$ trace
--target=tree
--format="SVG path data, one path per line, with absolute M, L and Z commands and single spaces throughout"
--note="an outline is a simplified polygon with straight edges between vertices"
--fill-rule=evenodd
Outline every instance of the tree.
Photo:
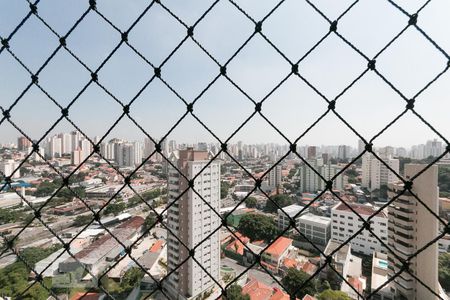
M 319 294 L 317 297 L 318 300 L 351 300 L 351 298 L 345 293 L 341 291 L 337 291 L 329 289 L 327 289 Z
M 439 186 L 440 196 L 445 197 L 446 197 L 450 196 L 450 167 L 446 166 L 439 166 L 438 174 L 438 178 Z
M 128 292 L 130 291 L 139 284 L 144 276 L 144 271 L 142 270 L 138 267 L 133 267 L 129 269 L 128 269 L 123 276 L 122 280 L 120 285 L 123 292 Z
M 221 181 L 221 188 L 220 192 L 221 196 L 221 199 L 226 198 L 228 195 L 229 190 L 230 186 L 230 184 L 229 183 L 225 181 Z
M 123 202 L 120 202 L 116 203 L 111 203 L 105 208 L 104 213 L 107 214 L 112 214 L 115 216 L 122 212 L 124 209 L 125 211 L 126 206 Z
M 245 201 L 245 204 L 247 208 L 252 208 L 256 207 L 257 203 L 257 202 L 256 198 L 252 197 L 248 197 Z
M 313 295 L 317 293 L 317 287 L 318 283 L 316 279 L 309 280 L 307 284 L 303 286 L 306 281 L 310 278 L 310 275 L 300 270 L 293 268 L 289 268 L 285 276 L 283 277 L 282 282 L 283 286 L 290 295 L 295 295 L 296 298 L 302 299 L 306 294 Z
M 265 210 L 266 211 L 272 213 L 278 212 L 277 211 L 278 207 L 274 204 L 277 203 L 280 208 L 284 207 L 294 203 L 294 200 L 289 196 L 284 194 L 280 194 L 270 198 L 274 201 L 272 201 L 268 199 L 266 203 Z
M 268 241 L 272 240 L 276 237 L 277 233 L 277 226 L 272 218 L 264 215 L 254 214 L 245 214 L 240 220 L 238 227 L 238 231 L 244 235 L 248 237 L 253 241 L 258 240 L 264 240 Z
M 93 217 L 89 215 L 79 215 L 75 218 L 73 226 L 82 226 L 87 224 L 91 221 Z
M 0 295 L 11 297 L 14 299 L 47 299 L 49 295 L 48 291 L 44 289 L 41 285 L 35 285 L 22 295 L 23 291 L 25 291 L 29 285 L 28 280 L 31 270 L 20 260 L 19 260 L 1 269 L 0 270 Z M 44 249 L 33 247 L 28 248 L 20 252 L 21 256 L 30 266 L 34 268 L 35 263 L 47 257 L 62 247 L 58 245 Z
M 450 291 L 450 253 L 444 253 L 439 256 L 439 270 L 438 274 L 439 278 L 439 281 L 443 289 L 447 291 L 447 292 Z
M 331 289 L 330 283 L 326 280 L 323 280 L 318 288 L 320 292 L 324 292 L 323 291 Z
M 50 196 L 56 189 L 60 187 L 60 185 L 54 183 L 49 181 L 43 181 L 37 188 L 35 192 L 34 191 L 34 196 L 39 197 Z
M 250 296 L 248 294 L 242 295 L 242 287 L 236 284 L 232 284 L 226 291 L 226 300 L 250 300 Z
M 155 221 L 156 223 L 157 221 L 155 214 L 152 212 L 150 212 L 145 219 L 144 224 L 144 229 L 142 230 L 146 231 L 147 230 L 154 225 Z

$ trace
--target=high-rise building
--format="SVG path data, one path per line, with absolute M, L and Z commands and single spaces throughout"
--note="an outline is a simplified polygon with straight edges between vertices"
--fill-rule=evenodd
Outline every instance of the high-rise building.
M 397 181 L 398 177 L 384 164 L 380 160 L 376 159 L 372 159 L 371 164 L 371 177 L 370 190 L 374 190 L 379 189 L 382 185 L 386 185 L 390 182 Z M 388 156 L 390 157 L 382 158 L 385 163 L 393 170 L 398 174 L 399 172 L 399 160 Z
M 338 158 L 345 161 L 349 159 L 350 157 L 351 147 L 349 146 L 343 145 L 339 145 L 338 148 Z
M 271 188 L 276 188 L 280 186 L 281 185 L 282 177 L 282 167 L 279 165 L 277 165 L 269 172 L 268 183 Z
M 13 160 L 3 160 L 5 161 L 0 161 L 0 171 L 2 176 L 7 176 L 5 177 L 12 176 L 12 178 L 20 178 L 20 169 L 15 172 L 14 171 L 18 168 L 20 164 L 20 162 L 16 162 Z
M 133 147 L 133 158 L 132 158 L 134 165 L 138 165 L 142 163 L 143 157 L 143 148 L 141 143 L 137 141 L 136 141 L 132 143 Z
M 19 137 L 18 140 L 18 150 L 20 151 L 24 151 L 28 149 L 28 148 L 32 146 L 32 143 L 28 138 L 24 137 Z
M 300 174 L 301 192 L 316 192 L 320 187 L 320 183 L 321 179 L 317 174 L 319 168 L 323 166 L 323 159 L 308 159 L 307 161 L 310 166 L 303 164 L 300 169 Z M 316 172 L 313 170 L 315 168 Z
M 64 154 L 70 154 L 72 151 L 72 137 L 70 134 L 66 133 L 60 133 L 62 134 L 58 134 L 58 138 L 62 139 L 61 140 L 61 153 Z
M 317 147 L 315 146 L 309 146 L 307 149 L 307 159 L 315 159 L 317 154 Z
M 62 142 L 61 138 L 60 138 L 55 135 L 47 139 L 46 143 L 45 144 L 45 155 L 49 158 L 51 158 L 60 157 L 62 153 Z
M 155 145 L 151 139 L 146 137 L 144 140 L 144 146 L 143 155 L 144 159 L 145 159 L 153 153 L 155 149 Z M 154 156 L 153 155 L 153 159 L 150 160 L 154 160 Z
M 363 152 L 365 148 L 365 144 L 363 140 L 359 139 L 361 140 L 358 140 L 358 153 L 357 153 L 358 155 Z
M 435 140 L 430 140 L 426 142 L 425 149 L 425 158 L 428 157 L 432 156 L 433 157 L 437 157 L 443 153 L 444 151 L 442 144 L 442 142 L 437 140 L 438 139 L 433 139 Z
M 386 164 L 393 170 L 397 173 L 399 172 L 399 160 L 390 156 L 392 155 L 385 155 L 385 153 L 379 155 L 381 159 L 386 163 L 384 164 L 378 159 L 371 153 L 365 153 L 362 158 L 362 179 L 361 186 L 367 188 L 371 191 L 378 189 L 383 185 L 387 185 L 390 181 L 391 182 L 398 180 L 398 178 L 385 164 Z
M 82 152 L 79 148 L 72 151 L 71 158 L 71 164 L 77 166 L 84 160 L 82 156 Z
M 80 132 L 78 131 L 73 131 L 69 134 L 71 134 L 71 142 L 72 152 L 80 147 L 80 143 L 82 136 Z
M 194 185 L 195 193 L 192 188 L 185 192 L 189 185 L 188 181 L 169 165 L 168 174 L 169 207 L 167 215 L 168 225 L 172 233 L 168 233 L 167 243 L 168 271 L 175 270 L 169 277 L 165 287 L 173 299 L 192 299 L 201 296 L 215 286 L 211 276 L 216 280 L 219 280 L 220 258 L 219 232 L 212 233 L 220 224 L 219 218 L 213 210 L 220 210 L 220 163 L 215 161 L 211 163 L 203 170 L 209 162 L 210 156 L 207 151 L 196 151 L 191 148 L 173 152 L 169 158 L 187 179 L 191 180 L 202 170 L 202 174 L 195 178 Z M 195 254 L 186 249 L 183 244 L 190 249 L 195 248 Z M 198 196 L 200 195 L 210 205 L 208 205 Z M 198 262 L 194 261 L 190 255 L 193 255 Z M 198 263 L 208 272 L 206 273 Z M 201 241 L 200 246 L 196 247 Z M 177 268 L 182 263 L 184 264 Z
M 429 291 L 439 294 L 438 271 L 438 247 L 437 242 L 432 244 L 420 253 L 409 260 L 409 270 L 416 278 L 405 271 L 395 278 L 395 274 L 401 270 L 404 261 L 428 244 L 432 239 L 438 235 L 438 219 L 431 214 L 429 210 L 438 215 L 438 167 L 434 164 L 413 181 L 412 191 L 428 208 L 421 204 L 409 191 L 399 195 L 404 188 L 403 183 L 390 183 L 388 193 L 390 198 L 399 197 L 388 207 L 389 222 L 388 245 L 396 255 L 388 251 L 388 277 L 393 279 L 390 285 L 390 293 L 397 299 L 438 299 Z M 404 177 L 411 178 L 425 168 L 425 165 L 415 164 L 406 164 Z M 423 286 L 417 279 L 423 282 Z
M 300 184 L 302 192 L 316 192 L 319 190 L 324 190 L 326 187 L 326 182 L 320 177 L 322 177 L 326 180 L 331 180 L 334 176 L 340 172 L 341 167 L 337 165 L 332 165 L 329 161 L 326 165 L 321 157 L 317 159 L 308 159 L 307 161 L 310 166 L 303 164 L 300 168 Z M 343 190 L 345 184 L 344 180 L 344 176 L 341 174 L 333 180 L 333 188 L 340 190 Z
M 91 154 L 92 150 L 92 146 L 90 141 L 86 139 L 82 139 L 80 142 L 82 154 L 82 160 L 86 159 Z

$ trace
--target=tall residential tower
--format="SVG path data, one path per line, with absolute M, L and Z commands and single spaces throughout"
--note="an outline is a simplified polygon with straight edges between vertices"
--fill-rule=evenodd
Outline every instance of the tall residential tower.
M 428 209 L 438 215 L 438 166 L 433 165 L 413 181 L 412 191 L 428 208 L 419 202 L 410 192 L 406 192 L 398 197 L 388 209 L 388 245 L 396 255 L 388 251 L 388 276 L 391 278 L 401 270 L 403 261 L 420 250 L 438 235 L 438 219 L 428 211 Z M 417 300 L 438 298 L 430 292 L 428 288 L 439 295 L 438 270 L 438 247 L 437 242 L 429 246 L 418 255 L 411 259 L 409 266 L 410 271 L 416 278 L 404 271 L 390 283 L 390 293 L 397 299 L 413 299 Z M 405 167 L 405 178 L 411 178 L 423 169 L 426 165 L 408 164 Z M 397 196 L 404 188 L 402 183 L 390 183 L 388 193 L 390 198 Z M 423 286 L 417 279 L 424 282 Z
M 210 276 L 219 281 L 220 256 L 219 232 L 212 233 L 221 225 L 218 215 L 212 210 L 219 211 L 220 207 L 220 162 L 213 161 L 205 168 L 211 158 L 207 151 L 197 151 L 189 148 L 187 149 L 173 152 L 170 157 L 171 161 L 183 175 L 183 176 L 173 167 L 169 165 L 168 176 L 169 207 L 167 217 L 167 223 L 172 233 L 168 233 L 167 243 L 168 255 L 168 271 L 175 270 L 168 278 L 168 283 L 165 287 L 174 299 L 190 299 L 200 296 L 214 287 L 214 281 Z M 195 248 L 194 256 L 197 262 L 189 256 L 189 249 Z M 188 189 L 190 181 L 194 183 L 193 188 Z M 207 271 L 203 270 L 200 265 Z

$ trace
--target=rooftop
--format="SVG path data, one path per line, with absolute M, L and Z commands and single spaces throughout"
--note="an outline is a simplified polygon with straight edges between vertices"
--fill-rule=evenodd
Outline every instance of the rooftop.
M 289 215 L 291 217 L 293 217 L 299 213 L 303 208 L 304 210 L 304 206 L 302 206 L 295 204 L 293 204 L 282 208 L 285 213 Z M 278 209 L 278 214 L 282 214 L 284 215 L 284 213 L 282 213 L 280 209 Z
M 293 240 L 282 236 L 278 238 L 266 249 L 265 253 L 275 256 L 279 256 L 289 248 L 292 244 Z
M 350 249 L 350 245 L 349 244 L 345 244 L 335 253 L 334 253 L 333 257 L 335 261 L 340 262 L 345 261 L 346 258 L 349 253 Z M 330 240 L 324 252 L 324 254 L 328 256 L 329 255 L 335 251 L 336 249 L 342 245 L 342 243 L 337 241 L 331 240 Z
M 353 211 L 348 207 L 350 207 L 359 214 L 363 216 L 370 216 L 376 213 L 378 209 L 378 207 L 370 206 L 372 205 L 361 204 L 351 203 L 347 203 L 347 205 L 343 203 L 339 204 L 333 208 L 333 210 L 342 211 L 353 213 Z M 377 214 L 378 217 L 387 218 L 386 212 L 382 211 Z
M 322 216 L 318 216 L 311 213 L 307 213 L 299 217 L 300 220 L 305 220 L 310 221 L 321 224 L 326 226 L 330 224 L 331 224 L 331 218 Z
M 242 292 L 243 295 L 247 294 L 249 295 L 251 300 L 267 300 L 271 297 L 273 290 L 270 286 L 264 284 L 254 279 L 250 281 L 243 287 Z
M 158 252 L 162 249 L 164 242 L 164 240 L 157 240 L 151 247 L 149 250 L 149 252 Z

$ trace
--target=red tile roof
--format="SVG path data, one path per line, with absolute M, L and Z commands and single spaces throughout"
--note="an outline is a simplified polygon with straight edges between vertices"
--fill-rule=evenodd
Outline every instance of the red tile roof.
M 307 262 L 305 263 L 301 266 L 301 268 L 305 273 L 312 275 L 317 269 L 317 267 L 313 264 L 309 262 Z
M 292 245 L 293 240 L 285 237 L 278 237 L 276 241 L 269 246 L 265 252 L 265 253 L 269 254 L 273 256 L 280 256 L 288 247 Z
M 298 263 L 295 259 L 289 258 L 285 258 L 283 264 L 286 268 L 297 268 Z
M 249 238 L 245 236 L 238 232 L 235 232 L 236 237 L 232 235 L 231 234 L 231 238 L 234 240 L 229 244 L 227 245 L 226 249 L 230 251 L 232 251 L 241 255 L 245 254 L 244 253 L 244 245 L 248 243 L 250 240 Z
M 274 289 L 275 292 L 270 299 L 271 300 L 290 300 L 290 296 L 286 293 L 285 293 L 279 289 L 275 288 Z
M 163 240 L 157 240 L 152 246 L 149 250 L 151 252 L 157 252 L 161 250 L 164 242 Z
M 250 281 L 243 287 L 242 292 L 243 295 L 247 294 L 249 295 L 251 300 L 269 300 L 272 295 L 273 289 L 269 286 L 266 285 L 254 279 Z

